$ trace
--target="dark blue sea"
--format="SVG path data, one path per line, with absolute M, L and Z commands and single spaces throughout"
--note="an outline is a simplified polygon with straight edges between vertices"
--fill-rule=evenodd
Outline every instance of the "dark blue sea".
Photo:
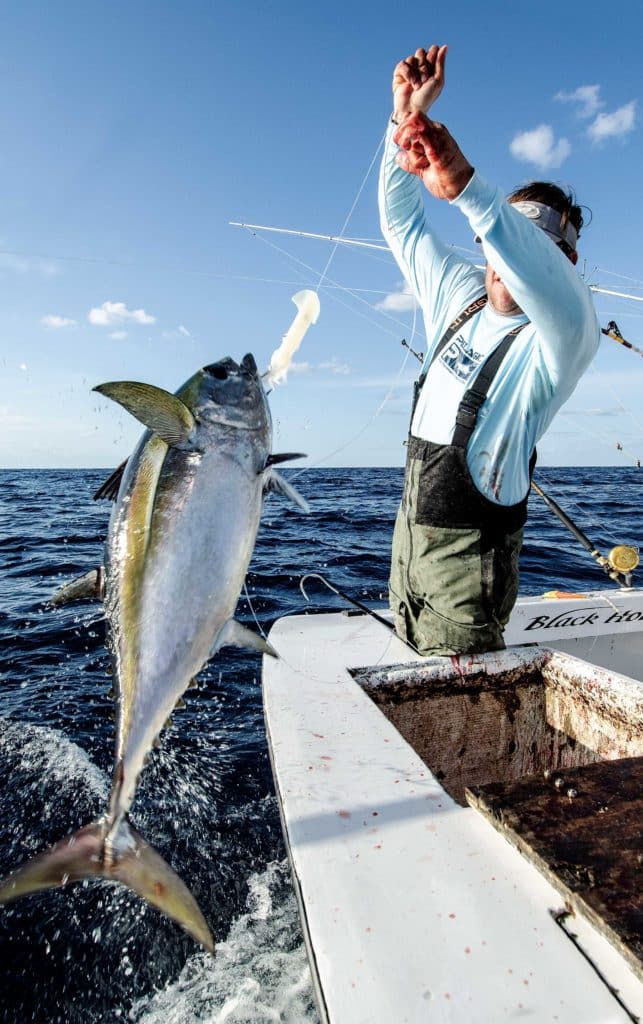
M 143 774 L 132 814 L 138 828 L 188 883 L 211 925 L 219 949 L 215 961 L 199 950 L 181 931 L 120 886 L 90 882 L 36 895 L 0 910 L 0 1020 L 6 1024 L 134 1021 L 143 1024 L 314 1022 L 317 1018 L 275 799 L 263 724 L 259 657 L 234 650 L 221 652 L 206 668 Z M 0 471 L 0 874 L 4 874 L 31 855 L 101 814 L 109 791 L 114 733 L 104 623 L 98 603 L 50 609 L 46 600 L 61 583 L 100 564 L 110 504 L 92 501 L 92 494 L 107 474 L 103 471 Z M 398 469 L 286 470 L 311 505 L 309 516 L 275 496 L 268 499 L 247 583 L 251 606 L 242 595 L 238 618 L 254 629 L 253 614 L 265 631 L 284 614 L 340 608 L 344 603 L 328 591 L 310 586 L 314 604 L 306 605 L 298 587 L 302 573 L 320 571 L 339 588 L 376 607 L 386 590 L 390 538 L 403 475 Z M 543 470 L 535 477 L 602 551 L 618 543 L 640 544 L 643 470 L 615 468 Z M 522 593 L 600 587 L 607 581 L 597 566 L 536 496 L 532 496 L 522 564 Z

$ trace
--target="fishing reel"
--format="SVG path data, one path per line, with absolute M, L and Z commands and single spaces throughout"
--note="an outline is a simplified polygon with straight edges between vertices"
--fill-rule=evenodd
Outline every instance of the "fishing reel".
M 603 565 L 610 578 L 617 580 L 619 576 L 623 576 L 626 588 L 631 586 L 633 573 L 640 563 L 640 558 L 638 549 L 628 545 L 617 545 L 611 549 Z

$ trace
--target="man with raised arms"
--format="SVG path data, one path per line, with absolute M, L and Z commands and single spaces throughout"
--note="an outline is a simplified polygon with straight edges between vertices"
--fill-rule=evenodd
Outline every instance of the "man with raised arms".
M 380 175 L 379 200 L 382 231 L 423 312 L 429 349 L 416 389 L 410 429 L 403 496 L 394 531 L 389 595 L 398 633 L 424 654 L 455 654 L 502 649 L 504 628 L 515 602 L 518 586 L 518 564 L 536 443 L 573 390 L 597 351 L 601 334 L 589 290 L 575 270 L 577 241 L 584 218 L 573 197 L 552 183 L 533 182 L 506 197 L 472 167 L 444 126 L 427 118 L 426 113 L 443 89 L 447 46 L 420 49 L 396 66 L 393 79 L 394 110 Z M 468 220 L 487 259 L 483 272 L 435 238 L 425 211 L 422 184 L 434 198 L 450 201 Z

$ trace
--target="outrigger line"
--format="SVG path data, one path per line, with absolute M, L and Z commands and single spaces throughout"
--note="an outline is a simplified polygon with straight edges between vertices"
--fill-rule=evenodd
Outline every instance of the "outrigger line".
M 626 589 L 632 586 L 632 574 L 639 564 L 639 554 L 636 548 L 626 545 L 617 545 L 611 549 L 608 556 L 604 556 L 556 502 L 549 496 L 532 480 L 531 487 L 545 502 L 550 509 L 589 553 L 608 576 L 621 587 Z
M 229 225 L 247 229 L 256 232 L 272 232 L 304 238 L 316 239 L 346 246 L 390 253 L 390 249 L 385 243 L 362 239 L 351 238 L 342 234 L 338 235 L 314 233 L 312 232 L 269 225 L 263 225 L 245 222 L 239 222 L 229 221 Z M 597 294 L 607 295 L 639 302 L 643 302 L 643 296 L 604 288 L 597 285 L 587 285 L 590 291 Z M 461 246 L 451 246 L 451 248 L 461 249 Z

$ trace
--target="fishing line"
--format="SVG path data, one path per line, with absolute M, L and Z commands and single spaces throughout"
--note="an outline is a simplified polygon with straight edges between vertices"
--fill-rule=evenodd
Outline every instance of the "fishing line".
M 384 133 L 377 146 L 367 170 L 364 176 L 339 234 L 341 238 L 345 231 L 362 193 L 386 137 L 386 133 Z M 321 276 L 316 290 L 319 291 L 340 243 L 336 242 Z
M 367 431 L 376 418 L 380 415 L 397 386 L 406 366 L 417 329 L 417 301 L 413 307 L 413 318 L 411 336 L 402 364 L 387 393 L 374 412 L 357 432 L 342 445 L 303 469 L 293 476 L 293 481 L 309 469 L 317 466 L 345 450 Z M 327 276 L 330 265 L 341 242 L 341 238 L 348 224 L 373 168 L 387 135 L 385 131 L 377 146 L 366 173 L 363 178 L 330 256 L 321 275 L 317 290 L 319 290 Z M 293 256 L 278 246 L 249 229 L 254 236 L 284 255 L 310 270 L 311 268 L 301 260 Z M 367 303 L 348 289 L 341 288 L 354 298 L 369 306 L 369 310 L 373 308 L 371 304 Z M 377 311 L 393 322 L 402 323 L 394 318 L 387 315 L 382 309 Z M 333 296 L 334 300 L 341 303 L 337 296 Z M 371 318 L 365 317 L 373 322 Z
M 586 379 L 593 378 L 598 381 L 601 389 L 608 390 L 617 403 L 617 411 L 627 416 L 632 422 L 636 428 L 639 434 L 643 437 L 643 424 L 639 421 L 628 407 L 622 402 L 622 398 L 612 385 L 606 372 L 597 370 L 595 367 L 591 367 L 586 376 Z M 590 429 L 586 425 L 582 425 L 582 431 L 598 440 L 603 446 L 612 448 L 610 442 L 603 436 L 598 434 Z M 628 455 L 631 459 L 633 464 L 636 465 L 638 456 L 621 446 L 621 450 L 624 455 Z M 581 413 L 575 413 L 577 417 Z
M 369 311 L 379 313 L 383 318 L 400 327 L 408 330 L 408 323 L 390 315 L 383 310 L 377 308 L 350 289 L 331 278 L 327 278 L 339 292 L 345 292 L 361 304 L 367 307 Z M 288 259 L 315 274 L 319 274 L 319 271 L 291 253 L 255 232 L 251 229 L 247 228 L 250 234 L 258 241 L 280 253 Z M 361 316 L 374 327 L 379 330 L 397 337 L 398 333 L 384 327 L 378 319 L 371 317 L 346 303 L 342 303 L 338 296 L 331 293 L 330 297 L 339 304 L 349 309 L 356 315 Z
M 77 262 L 95 265 L 114 266 L 130 269 L 134 268 L 149 271 L 170 272 L 202 277 L 255 282 L 290 286 L 299 282 L 286 281 L 277 279 L 259 277 L 255 275 L 227 274 L 211 270 L 204 270 L 169 264 L 157 264 L 133 261 L 124 261 L 100 257 L 93 257 L 69 255 L 46 255 L 6 250 L 0 250 L 0 255 L 17 256 L 21 258 L 50 260 L 54 262 Z
M 612 610 L 618 613 L 622 612 L 622 608 L 620 608 L 603 593 L 599 596 L 601 600 L 605 601 Z M 599 635 L 597 632 L 594 643 L 599 639 Z M 591 648 L 593 649 L 594 644 Z
M 588 435 L 598 442 L 603 447 L 611 451 L 613 448 L 613 443 L 604 436 L 594 431 L 585 424 L 579 424 L 581 432 Z M 631 458 L 634 465 L 636 465 L 637 457 L 622 447 L 623 454 L 628 454 Z M 626 407 L 619 404 L 616 411 L 632 415 Z M 573 417 L 578 419 L 582 415 L 580 412 L 573 412 Z M 584 419 L 588 418 L 585 415 Z M 638 423 L 637 426 L 641 429 Z
M 609 538 L 613 531 L 607 527 L 604 523 L 600 522 L 591 511 L 580 508 L 574 499 L 566 496 L 560 500 L 561 507 L 565 507 L 572 510 L 587 522 L 588 522 L 598 530 L 604 538 Z M 538 469 L 538 478 L 546 484 L 548 492 L 553 496 L 556 492 L 556 487 L 546 475 L 542 469 Z M 637 545 L 631 545 L 637 549 Z M 611 543 L 609 540 L 605 543 Z
M 626 281 L 639 287 L 643 288 L 643 281 L 620 273 L 611 271 L 602 267 L 596 266 L 594 271 L 605 274 L 609 276 Z
M 46 255 L 9 250 L 0 250 L 0 255 L 14 256 L 26 259 L 46 259 L 56 262 L 78 262 L 96 265 L 115 266 L 130 269 L 134 268 L 149 271 L 180 273 L 187 275 L 226 280 L 289 286 L 301 286 L 301 280 L 278 279 L 256 275 L 228 274 L 211 270 L 203 270 L 182 266 L 166 264 L 154 264 L 132 261 L 121 261 L 107 258 L 66 255 Z M 351 293 L 363 292 L 378 295 L 387 295 L 390 291 L 383 289 L 357 288 L 351 289 L 330 281 L 324 284 L 325 289 L 347 290 Z M 320 277 L 320 271 L 311 267 L 310 270 L 316 277 Z M 368 257 L 378 259 L 374 254 L 366 253 Z M 304 282 L 312 287 L 312 282 Z
M 292 481 L 296 479 L 309 469 L 317 467 L 334 456 L 342 452 L 362 436 L 380 414 L 390 399 L 393 393 L 396 389 L 404 371 L 412 350 L 408 345 L 406 350 L 401 366 L 388 391 L 384 398 L 374 412 L 358 431 L 352 436 L 342 445 L 314 462 L 304 467 L 291 477 Z M 411 336 L 411 343 L 413 340 L 415 329 L 415 309 L 414 312 L 414 321 Z
M 259 632 L 263 638 L 263 639 L 267 641 L 267 636 L 260 623 L 255 612 L 247 587 L 247 582 L 244 578 L 243 591 L 244 595 L 247 602 L 253 618 Z
M 305 590 L 304 584 L 309 579 L 317 579 L 332 592 L 374 619 L 382 625 L 415 653 L 419 655 L 417 648 L 408 640 L 400 636 L 396 632 L 395 627 L 392 622 L 382 616 L 364 604 L 333 585 L 323 575 L 314 572 L 305 574 L 300 580 L 299 587 L 306 601 L 309 602 L 310 600 Z

